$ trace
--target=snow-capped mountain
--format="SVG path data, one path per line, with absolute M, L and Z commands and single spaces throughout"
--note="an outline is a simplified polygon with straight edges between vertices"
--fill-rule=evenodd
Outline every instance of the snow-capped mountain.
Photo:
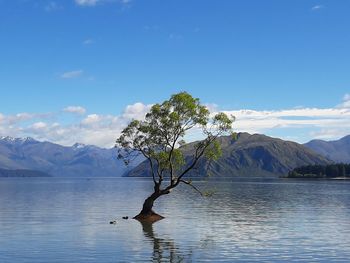
M 22 143 L 33 142 L 37 142 L 36 140 L 30 137 L 20 138 L 16 138 L 8 136 L 1 136 L 0 139 L 0 141 L 11 143 Z
M 27 138 L 15 138 L 7 136 L 8 137 L 0 137 L 0 168 L 7 169 L 26 169 L 42 171 L 54 176 L 68 176 L 72 177 L 91 176 L 120 176 L 128 169 L 133 167 L 126 167 L 122 161 L 117 160 L 117 148 L 106 149 L 91 145 L 86 145 L 77 143 L 70 147 L 64 146 L 49 142 L 41 142 L 29 137 Z

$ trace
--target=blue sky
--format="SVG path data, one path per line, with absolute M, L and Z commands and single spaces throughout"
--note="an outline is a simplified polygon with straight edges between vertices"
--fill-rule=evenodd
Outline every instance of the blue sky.
M 122 125 L 127 121 L 128 109 L 134 112 L 146 110 L 150 104 L 163 101 L 175 92 L 186 90 L 206 104 L 216 104 L 215 110 L 232 111 L 243 119 L 248 117 L 240 110 L 256 111 L 256 119 L 264 112 L 294 112 L 296 108 L 305 110 L 296 117 L 300 120 L 327 119 L 322 124 L 308 123 L 288 124 L 272 122 L 270 127 L 261 128 L 244 126 L 237 122 L 238 129 L 269 134 L 302 142 L 312 138 L 334 139 L 350 133 L 346 118 L 349 99 L 350 88 L 350 2 L 346 0 L 331 1 L 287 0 L 220 0 L 59 0 L 0 0 L 0 89 L 1 93 L 0 124 L 0 136 L 31 136 L 44 140 L 50 140 L 65 144 L 73 143 L 64 139 L 64 131 L 58 137 L 59 129 L 71 132 L 72 127 L 79 130 L 73 140 L 106 146 Z M 106 128 L 98 135 L 94 134 L 84 135 L 82 131 L 85 121 L 94 119 Z M 329 125 L 329 109 L 339 111 L 334 125 Z M 318 109 L 323 115 L 315 117 L 315 111 L 310 116 L 310 109 Z M 98 140 L 109 127 L 111 136 Z M 124 122 L 113 123 L 113 118 L 124 118 Z

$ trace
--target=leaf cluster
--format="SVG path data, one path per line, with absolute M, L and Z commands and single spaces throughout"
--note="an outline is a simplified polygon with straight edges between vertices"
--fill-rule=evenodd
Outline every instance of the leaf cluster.
M 198 98 L 194 98 L 186 92 L 181 92 L 172 96 L 167 100 L 160 104 L 155 104 L 146 115 L 144 120 L 133 120 L 129 124 L 121 133 L 120 137 L 116 140 L 116 146 L 120 149 L 118 158 L 123 159 L 126 165 L 140 153 L 148 160 L 156 191 L 163 191 L 160 187 L 165 175 L 170 177 L 170 184 L 163 190 L 168 191 L 182 182 L 192 186 L 192 184 L 182 179 L 184 175 L 194 168 L 200 158 L 204 157 L 211 160 L 216 160 L 221 155 L 221 149 L 220 145 L 216 140 L 217 137 L 231 131 L 234 118 L 228 116 L 224 113 L 219 113 L 211 117 L 209 110 L 205 106 L 201 104 Z M 206 137 L 201 141 L 196 143 L 193 149 L 191 163 L 186 162 L 183 154 L 179 147 L 185 144 L 184 138 L 187 132 L 192 129 L 198 130 Z

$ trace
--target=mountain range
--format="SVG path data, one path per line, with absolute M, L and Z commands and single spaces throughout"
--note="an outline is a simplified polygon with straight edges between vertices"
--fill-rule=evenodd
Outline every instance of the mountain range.
M 117 159 L 117 149 L 113 148 L 109 149 L 100 148 L 92 145 L 76 144 L 70 147 L 63 146 L 49 142 L 40 142 L 31 138 L 22 138 L 2 137 L 0 140 L 0 168 L 13 170 L 18 169 L 26 169 L 42 171 L 53 176 L 67 176 L 71 177 L 82 176 L 121 176 L 127 169 L 122 161 Z
M 299 166 L 314 164 L 328 164 L 334 162 L 350 163 L 350 135 L 337 141 L 330 141 L 314 140 L 303 145 L 293 142 L 270 137 L 259 134 L 238 133 L 236 139 L 231 136 L 220 137 L 219 140 L 222 146 L 223 155 L 219 160 L 208 166 L 208 162 L 204 159 L 199 163 L 198 168 L 192 172 L 191 176 L 204 176 L 208 175 L 223 176 L 277 176 L 282 175 Z M 117 157 L 117 149 L 113 148 L 107 149 L 91 145 L 77 144 L 70 146 L 64 146 L 49 142 L 42 142 L 29 138 L 0 137 L 0 169 L 11 170 L 17 170 L 14 175 L 19 174 L 18 171 L 25 171 L 29 170 L 40 171 L 53 176 L 86 177 L 136 176 L 145 176 L 149 175 L 147 163 L 140 158 L 127 167 Z M 188 161 L 190 157 L 190 149 L 196 141 L 181 147 Z
M 208 165 L 208 160 L 202 159 L 199 163 L 196 169 L 191 172 L 188 176 L 206 176 L 210 175 L 217 176 L 265 176 L 269 177 L 274 176 L 281 176 L 285 175 L 291 170 L 297 167 L 312 164 L 320 164 L 322 165 L 331 163 L 331 161 L 300 144 L 293 142 L 287 141 L 258 134 L 238 133 L 236 138 L 229 136 L 225 136 L 218 138 L 222 149 L 222 156 L 217 160 Z M 144 161 L 132 170 L 128 171 L 125 175 L 130 177 L 139 176 L 149 176 L 150 172 L 147 161 Z M 196 142 L 185 145 L 181 148 L 186 160 L 190 161 L 190 157 L 191 149 Z
M 338 163 L 350 163 L 350 135 L 349 135 L 335 141 L 313 140 L 305 144 L 304 145 L 309 148 L 318 153 Z

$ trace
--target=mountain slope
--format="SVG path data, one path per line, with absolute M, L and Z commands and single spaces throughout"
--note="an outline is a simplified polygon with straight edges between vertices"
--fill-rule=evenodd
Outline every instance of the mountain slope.
M 291 170 L 296 167 L 311 164 L 327 164 L 332 162 L 300 144 L 257 134 L 251 135 L 247 133 L 239 133 L 236 141 L 230 136 L 225 136 L 218 139 L 221 143 L 223 155 L 218 161 L 214 162 L 206 169 L 208 162 L 204 159 L 200 162 L 197 169 L 188 176 L 205 176 L 209 175 L 222 176 L 275 176 L 286 175 Z M 124 176 L 148 176 L 149 170 L 147 162 L 143 162 L 132 170 L 127 172 Z M 189 154 L 194 143 L 183 146 L 182 150 L 188 162 L 191 158 Z
M 123 163 L 117 159 L 116 149 L 105 149 L 89 145 L 76 144 L 70 147 L 67 147 L 48 142 L 40 142 L 30 138 L 21 139 L 8 137 L 2 137 L 0 140 L 0 168 L 9 169 L 26 169 L 42 171 L 55 176 L 120 176 L 127 170 Z
M 350 135 L 347 136 L 342 138 L 338 140 L 334 141 L 313 140 L 305 144 L 304 145 L 309 148 L 318 153 L 336 162 L 350 163 Z

